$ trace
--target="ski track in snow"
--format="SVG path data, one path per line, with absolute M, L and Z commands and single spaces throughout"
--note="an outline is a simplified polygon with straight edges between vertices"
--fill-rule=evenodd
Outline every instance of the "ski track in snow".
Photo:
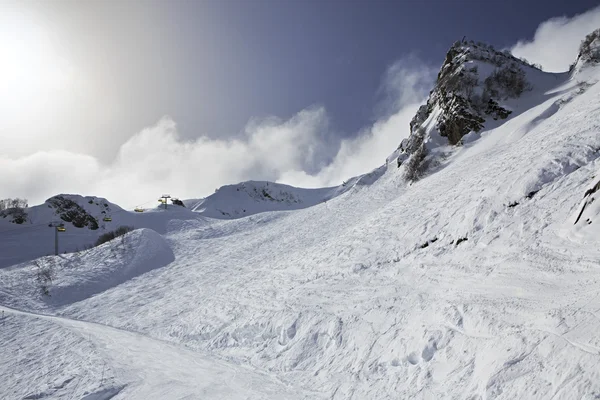
M 454 152 L 431 175 L 408 187 L 393 162 L 367 184 L 355 186 L 327 201 L 293 211 L 264 212 L 233 220 L 216 220 L 181 211 L 137 216 L 138 227 L 156 228 L 175 260 L 124 274 L 117 284 L 76 302 L 60 302 L 66 293 L 56 290 L 56 298 L 45 298 L 32 289 L 32 270 L 28 263 L 0 270 L 0 294 L 6 315 L 0 323 L 0 337 L 4 354 L 15 354 L 0 361 L 1 376 L 10 377 L 0 390 L 1 398 L 176 398 L 483 399 L 591 399 L 600 397 L 600 222 L 572 225 L 585 192 L 600 169 L 600 85 L 580 91 L 574 81 L 543 97 L 544 101 Z M 117 271 L 119 256 L 104 263 L 109 247 L 80 258 L 86 275 L 79 285 L 100 285 L 108 271 Z M 583 218 L 592 219 L 598 215 L 597 203 L 587 208 Z M 57 286 L 65 282 L 68 271 L 60 269 Z
M 32 345 L 47 348 L 59 341 L 65 341 L 64 345 L 72 350 L 77 347 L 88 346 L 97 357 L 95 364 L 85 365 L 87 356 L 78 354 L 82 359 L 78 360 L 72 357 L 64 362 L 75 374 L 57 385 L 47 385 L 49 389 L 36 393 L 25 394 L 25 399 L 57 398 L 70 398 L 75 395 L 83 399 L 154 398 L 208 398 L 257 399 L 275 396 L 284 399 L 304 398 L 269 376 L 256 373 L 241 366 L 228 363 L 188 349 L 135 333 L 95 323 L 21 311 L 1 306 L 4 317 L 0 323 L 3 331 L 10 330 L 16 319 L 32 325 L 43 323 L 44 330 L 39 332 L 27 332 Z M 98 386 L 89 391 L 89 383 L 84 383 L 87 374 L 93 375 Z M 5 395 L 17 397 L 24 394 L 10 391 L 11 387 L 5 383 Z M 25 360 L 29 364 L 41 364 L 52 360 Z M 42 374 L 35 376 L 36 381 L 43 382 L 46 377 Z M 10 342 L 2 341 L 10 346 Z

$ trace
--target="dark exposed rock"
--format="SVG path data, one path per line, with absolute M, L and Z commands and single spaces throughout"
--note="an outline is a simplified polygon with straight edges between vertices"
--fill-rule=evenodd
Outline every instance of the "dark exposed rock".
M 463 136 L 472 131 L 477 132 L 483 129 L 486 119 L 490 117 L 495 120 L 506 119 L 512 112 L 501 105 L 502 100 L 519 97 L 523 92 L 531 89 L 531 85 L 526 80 L 524 68 L 531 66 L 513 56 L 508 52 L 500 52 L 485 44 L 470 42 L 456 42 L 449 50 L 438 75 L 436 86 L 430 93 L 427 103 L 421 106 L 410 123 L 411 137 L 431 115 L 432 111 L 437 108 L 440 112 L 435 122 L 440 135 L 448 139 L 449 144 L 454 145 L 459 144 Z M 410 154 L 414 150 L 410 144 L 412 137 L 401 144 L 401 150 Z M 487 65 L 486 72 L 485 77 L 479 70 L 479 65 Z
M 426 242 L 420 246 L 421 249 L 426 248 L 431 244 L 435 243 L 438 239 L 439 238 L 435 237 L 434 238 Z
M 97 220 L 78 204 L 74 201 L 59 195 L 58 195 L 51 198 L 46 201 L 51 207 L 55 209 L 57 214 L 63 221 L 72 223 L 76 227 L 80 228 L 87 227 L 93 231 L 99 228 Z
M 274 200 L 272 196 L 268 193 L 266 189 L 262 189 L 262 195 L 266 198 L 270 200 Z
M 172 199 L 172 204 L 177 205 L 183 207 L 185 207 L 184 203 L 181 200 L 177 199 Z
M 535 190 L 537 191 L 532 191 L 527 194 L 526 197 L 528 199 L 530 199 L 534 197 L 539 191 L 540 190 Z
M 4 218 L 8 218 L 11 223 L 19 224 L 23 224 L 27 221 L 28 215 L 24 208 L 16 207 L 18 208 L 9 208 L 5 210 L 0 211 L 0 217 Z
M 584 198 L 600 190 L 600 181 L 598 181 L 594 186 L 587 190 L 586 191 L 584 194 Z
M 462 237 L 464 238 L 460 238 L 456 240 L 456 246 L 457 246 L 463 242 L 466 241 L 468 241 L 468 238 L 466 237 Z
M 578 56 L 575 64 L 572 69 L 576 66 L 579 68 L 586 64 L 596 64 L 600 63 L 600 29 L 597 29 L 586 36 L 586 37 L 582 42 L 580 46 Z

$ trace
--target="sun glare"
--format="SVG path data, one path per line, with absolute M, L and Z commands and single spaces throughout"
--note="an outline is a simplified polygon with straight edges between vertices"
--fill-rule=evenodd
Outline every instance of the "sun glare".
M 4 107 L 12 108 L 18 105 L 20 107 L 26 104 L 30 106 L 51 101 L 56 92 L 64 88 L 69 79 L 68 66 L 55 52 L 47 30 L 31 16 L 24 12 L 15 10 L 3 11 L 0 20 L 0 89 L 2 93 L 0 101 Z

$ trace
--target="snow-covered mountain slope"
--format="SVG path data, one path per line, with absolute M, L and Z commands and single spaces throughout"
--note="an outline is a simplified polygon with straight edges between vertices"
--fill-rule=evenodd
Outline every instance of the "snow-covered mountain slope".
M 168 204 L 166 211 L 163 206 L 147 209 L 142 213 L 126 210 L 100 197 L 72 195 L 58 195 L 48 199 L 45 203 L 24 209 L 25 221 L 19 224 L 11 222 L 9 217 L 0 219 L 0 236 L 4 238 L 0 253 L 0 268 L 2 268 L 39 257 L 55 254 L 55 225 L 59 223 L 64 225 L 67 231 L 58 233 L 59 254 L 75 252 L 93 246 L 100 235 L 122 226 L 130 226 L 134 228 L 148 228 L 163 234 L 173 227 L 179 226 L 187 221 L 202 223 L 203 217 L 183 207 Z M 110 221 L 104 221 L 108 217 Z
M 151 232 L 148 240 L 160 242 L 175 259 L 113 282 L 114 286 L 68 303 L 42 297 L 31 261 L 0 270 L 0 303 L 12 305 L 0 327 L 0 339 L 10 357 L 0 359 L 0 375 L 8 377 L 0 388 L 0 398 L 69 398 L 111 393 L 104 398 L 133 399 L 157 396 L 164 398 L 233 398 L 241 393 L 251 398 L 358 399 L 593 399 L 600 393 L 600 209 L 597 202 L 600 154 L 600 68 L 588 63 L 570 75 L 552 75 L 556 86 L 535 85 L 528 93 L 533 100 L 497 123 L 486 121 L 474 140 L 463 140 L 463 146 L 451 147 L 419 179 L 406 183 L 406 164 L 391 163 L 355 180 L 344 193 L 309 207 L 288 211 L 269 211 L 233 219 L 212 219 L 186 209 L 150 213 L 164 242 Z M 83 257 L 80 285 L 90 285 L 95 273 L 104 282 L 122 273 L 123 258 L 108 256 L 110 245 Z M 59 266 L 48 294 L 63 298 L 61 287 L 77 285 L 78 276 L 66 267 L 78 254 L 46 258 Z M 147 252 L 141 240 L 125 250 L 134 255 Z M 219 392 L 227 381 L 235 387 L 229 392 Z M 94 259 L 105 261 L 97 271 Z
M 130 226 L 134 228 L 148 228 L 161 233 L 167 232 L 171 225 L 177 226 L 185 221 L 192 223 L 202 223 L 206 218 L 233 219 L 264 212 L 297 210 L 325 202 L 370 179 L 373 174 L 380 174 L 378 169 L 372 173 L 351 179 L 338 187 L 315 189 L 306 189 L 270 182 L 259 182 L 251 181 L 222 187 L 212 195 L 202 199 L 182 201 L 183 206 L 168 204 L 166 209 L 160 204 L 153 208 L 145 208 L 143 213 L 127 210 L 101 197 L 64 194 L 54 196 L 42 204 L 26 208 L 16 213 L 12 209 L 0 216 L 0 235 L 4 234 L 7 238 L 3 244 L 3 251 L 0 255 L 0 268 L 2 268 L 39 257 L 54 254 L 55 238 L 54 231 L 57 224 L 65 225 L 66 231 L 59 234 L 59 253 L 71 253 L 93 246 L 99 236 L 120 226 Z
M 186 201 L 191 209 L 207 217 L 223 219 L 230 219 L 239 218 L 263 212 L 295 210 L 313 206 L 331 199 L 342 193 L 351 186 L 348 182 L 339 187 L 316 189 L 305 189 L 277 183 L 262 181 L 250 181 L 232 185 L 224 186 L 220 188 L 213 194 L 204 199 L 194 202 Z

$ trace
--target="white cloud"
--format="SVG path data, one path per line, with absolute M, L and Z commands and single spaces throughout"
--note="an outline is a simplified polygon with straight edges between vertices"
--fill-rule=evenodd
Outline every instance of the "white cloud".
M 352 139 L 340 140 L 338 136 L 331 133 L 327 113 L 323 107 L 313 107 L 301 111 L 288 120 L 273 118 L 249 121 L 243 137 L 233 140 L 210 139 L 204 136 L 191 141 L 184 141 L 178 133 L 176 123 L 168 117 L 162 118 L 155 126 L 142 130 L 121 146 L 114 161 L 108 165 L 102 165 L 95 157 L 64 151 L 37 152 L 31 155 L 16 158 L 0 157 L 0 167 L 4 173 L 0 175 L 0 197 L 27 197 L 31 204 L 36 204 L 57 193 L 76 193 L 105 197 L 127 208 L 153 200 L 164 191 L 181 198 L 194 198 L 208 195 L 220 186 L 251 179 L 277 181 L 294 185 L 314 187 L 339 184 L 344 180 L 378 167 L 408 133 L 410 120 L 433 84 L 435 70 L 426 66 L 413 56 L 393 64 L 387 71 L 383 84 L 385 116 L 360 132 Z
M 553 18 L 539 25 L 532 40 L 520 40 L 511 50 L 514 55 L 542 65 L 545 71 L 556 72 L 563 72 L 568 70 L 570 64 L 574 62 L 577 56 L 579 45 L 586 35 L 600 27 L 600 6 L 571 18 L 563 17 Z

